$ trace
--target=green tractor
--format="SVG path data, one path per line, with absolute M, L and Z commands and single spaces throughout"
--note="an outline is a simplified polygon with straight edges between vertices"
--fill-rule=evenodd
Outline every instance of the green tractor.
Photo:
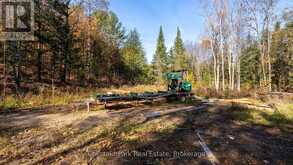
M 175 71 L 167 73 L 166 75 L 168 82 L 168 91 L 174 92 L 178 92 L 187 93 L 191 92 L 192 88 L 192 84 L 186 80 L 187 72 L 187 70 L 178 70 L 180 71 Z
M 166 91 L 152 92 L 139 93 L 121 94 L 98 94 L 95 96 L 97 100 L 101 103 L 103 103 L 107 108 L 107 104 L 110 103 L 125 101 L 129 102 L 132 101 L 139 101 L 146 100 L 151 101 L 155 100 L 159 98 L 165 98 L 169 101 L 176 101 L 178 100 L 186 102 L 186 99 L 191 99 L 193 95 L 192 91 L 192 87 L 191 83 L 186 80 L 187 72 L 187 70 L 179 70 L 181 71 L 176 71 L 170 72 L 166 74 L 166 78 L 168 81 L 168 90 Z

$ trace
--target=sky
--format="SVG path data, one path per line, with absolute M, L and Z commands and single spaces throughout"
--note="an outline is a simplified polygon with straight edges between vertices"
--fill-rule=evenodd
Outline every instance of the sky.
M 110 0 L 110 4 L 109 8 L 116 13 L 120 20 L 128 31 L 129 30 L 136 28 L 140 34 L 142 43 L 145 50 L 148 62 L 152 62 L 151 61 L 156 48 L 156 44 L 159 31 L 159 28 L 162 24 L 164 33 L 166 46 L 169 48 L 173 45 L 176 36 L 176 32 L 177 26 L 180 28 L 183 40 L 184 41 L 190 41 L 194 42 L 199 40 L 200 35 L 204 33 L 205 26 L 204 19 L 202 14 L 203 10 L 200 3 L 200 0 Z M 279 0 L 276 12 L 281 12 L 283 8 L 289 7 L 293 7 L 293 0 Z
M 110 9 L 116 13 L 120 20 L 126 28 L 128 30 L 136 28 L 140 35 L 143 46 L 145 50 L 148 62 L 151 62 L 154 53 L 156 48 L 156 44 L 159 31 L 159 28 L 162 24 L 165 40 L 165 45 L 169 48 L 173 45 L 176 35 L 177 26 L 180 28 L 182 37 L 184 41 L 196 41 L 204 30 L 204 19 L 200 14 L 201 8 L 198 0 L 110 0 Z

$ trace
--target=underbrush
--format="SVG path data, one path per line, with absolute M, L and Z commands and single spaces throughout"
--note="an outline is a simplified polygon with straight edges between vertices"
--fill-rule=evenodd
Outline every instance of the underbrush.
M 50 105 L 65 105 L 70 103 L 75 102 L 81 101 L 90 97 L 98 93 L 109 93 L 107 92 L 116 93 L 128 93 L 133 92 L 138 93 L 148 91 L 148 92 L 153 92 L 165 89 L 163 86 L 149 85 L 139 85 L 133 87 L 127 86 L 123 86 L 119 88 L 112 87 L 110 88 L 99 88 L 95 89 L 77 88 L 58 88 L 54 90 L 54 94 L 50 88 L 46 88 L 40 87 L 37 91 L 31 92 L 25 93 L 27 94 L 10 95 L 1 100 L 0 105 L 0 110 L 10 110 L 22 108 L 29 108 Z
M 53 95 L 49 94 L 51 93 L 43 94 L 39 94 L 35 95 L 30 93 L 23 95 L 11 95 L 6 97 L 0 104 L 0 109 L 3 110 L 10 110 L 20 108 L 26 108 L 37 107 L 47 105 L 62 105 L 71 103 L 75 101 L 78 101 L 87 97 L 87 94 L 83 93 L 79 93 L 61 92 L 57 92 Z
M 211 88 L 203 88 L 199 87 L 195 89 L 192 91 L 196 94 L 194 95 L 200 96 L 206 98 L 214 98 L 225 99 L 238 98 L 249 97 L 253 97 L 255 96 L 255 92 L 254 91 L 244 90 L 239 92 L 237 91 L 233 91 L 229 90 L 223 91 L 225 92 L 219 91 L 217 92 L 215 89 Z
M 283 131 L 291 133 L 293 133 L 293 103 L 290 103 L 286 104 L 282 104 L 277 106 L 277 111 L 272 112 L 268 111 L 264 111 L 252 109 L 246 109 L 234 107 L 231 108 L 231 114 L 234 120 L 238 120 L 244 122 L 246 122 L 252 124 L 268 126 L 273 127 L 277 127 Z

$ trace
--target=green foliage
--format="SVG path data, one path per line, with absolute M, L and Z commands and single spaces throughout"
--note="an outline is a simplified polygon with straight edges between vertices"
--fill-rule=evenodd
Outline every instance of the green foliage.
M 293 84 L 293 52 L 292 48 L 293 42 L 293 29 L 291 25 L 290 20 L 285 23 L 285 27 L 281 27 L 281 22 L 277 22 L 275 25 L 275 29 L 272 33 L 272 37 L 270 50 L 272 78 L 272 84 L 273 90 L 280 91 L 291 91 Z M 241 76 L 242 86 L 247 86 L 251 88 L 252 87 L 256 88 L 260 82 L 261 68 L 260 69 L 261 64 L 260 59 L 260 52 L 259 48 L 255 42 L 249 39 L 248 46 L 242 51 L 241 62 Z M 265 43 L 267 39 L 267 32 L 263 32 L 262 39 Z M 265 57 L 266 62 L 269 60 Z
M 8 67 L 7 72 L 10 81 L 14 80 L 17 85 L 16 90 L 22 89 L 19 84 L 31 82 L 52 82 L 53 79 L 55 84 L 70 84 L 85 85 L 90 83 L 101 86 L 110 82 L 115 85 L 122 82 L 122 76 L 126 77 L 121 68 L 123 68 L 122 56 L 120 52 L 125 40 L 125 29 L 114 12 L 110 11 L 102 10 L 98 7 L 94 8 L 91 13 L 87 13 L 85 7 L 77 4 L 70 0 L 63 1 L 59 0 L 50 0 L 46 1 L 35 1 L 36 5 L 35 12 L 36 29 L 35 34 L 38 42 L 6 42 L 6 51 Z M 17 57 L 17 52 L 21 52 L 21 59 Z
M 169 71 L 170 70 L 174 69 L 172 67 L 174 66 L 175 60 L 175 56 L 174 49 L 175 48 L 171 47 L 168 53 L 167 63 Z
M 90 70 L 94 73 L 95 77 L 94 76 L 95 81 L 99 81 L 101 78 L 105 78 L 113 83 L 117 78 L 122 79 L 125 75 L 122 69 L 124 66 L 123 62 L 123 58 L 121 52 L 122 47 L 126 38 L 126 34 L 125 29 L 115 13 L 111 11 L 95 10 L 92 15 L 96 24 L 96 31 L 93 32 L 92 36 L 92 40 L 91 51 L 87 53 L 92 55 L 88 57 L 93 59 L 91 60 L 89 59 L 91 65 Z M 118 82 L 121 83 L 123 82 Z
M 293 44 L 293 29 L 288 23 L 282 30 L 280 27 L 277 22 L 275 32 L 273 33 L 272 42 L 271 54 L 272 60 L 272 82 L 277 90 L 280 91 L 287 91 L 291 89 L 292 91 L 293 81 L 293 52 L 292 48 Z
M 159 35 L 157 41 L 157 45 L 155 54 L 152 62 L 153 66 L 153 70 L 154 74 L 155 77 L 158 82 L 162 82 L 163 80 L 163 73 L 166 72 L 167 68 L 167 54 L 166 49 L 164 36 L 162 26 L 160 28 Z
M 21 106 L 20 101 L 11 96 L 8 97 L 7 97 L 2 101 L 1 101 L 0 105 L 0 109 L 5 110 L 7 110 L 17 108 Z
M 144 51 L 141 43 L 139 34 L 135 28 L 134 30 L 133 30 L 129 33 L 123 48 L 122 51 L 123 61 L 125 65 L 126 69 L 125 70 L 125 75 L 128 79 L 131 84 L 141 83 L 145 83 L 147 81 L 148 73 L 148 68 L 146 60 Z
M 172 56 L 170 56 L 171 60 L 169 61 L 173 62 L 171 64 L 171 69 L 173 70 L 177 70 L 184 69 L 188 68 L 188 61 L 187 56 L 185 52 L 185 49 L 183 41 L 181 37 L 181 33 L 179 28 L 177 28 L 177 33 L 174 45 L 173 49 L 174 48 Z
M 94 12 L 93 15 L 96 19 L 98 26 L 100 30 L 105 36 L 108 39 L 114 44 L 121 46 L 121 45 L 126 37 L 125 35 L 126 31 L 122 24 L 119 20 L 117 16 L 114 12 L 110 11 L 109 12 L 101 10 L 98 10 Z
M 247 109 L 239 107 L 233 107 L 231 108 L 232 112 L 231 114 L 234 119 L 234 120 L 238 120 L 249 123 L 253 124 L 269 126 L 273 127 L 277 127 L 283 131 L 286 132 L 291 132 L 293 131 L 291 126 L 293 122 L 292 104 L 285 104 L 282 106 L 286 106 L 289 108 L 283 109 L 280 106 L 278 112 L 260 111 L 262 110 Z
M 207 66 L 209 65 L 205 63 L 204 63 L 202 68 L 201 66 L 201 73 L 202 71 L 201 75 L 202 73 L 201 77 L 201 81 L 197 81 L 197 82 L 201 82 L 202 83 L 198 85 L 205 86 L 210 86 L 210 82 L 212 82 L 212 78 L 213 80 L 211 70 L 209 68 L 211 67 Z
M 14 96 L 12 95 L 7 97 L 2 101 L 0 103 L 0 110 L 10 110 L 22 108 L 28 108 L 44 106 L 53 105 L 63 105 L 72 103 L 78 101 L 82 100 L 88 97 L 88 92 L 78 91 L 80 92 L 65 92 L 60 90 L 56 90 L 53 98 L 52 95 L 51 90 L 47 90 L 42 94 L 35 95 L 31 93 L 29 93 L 26 95 Z
M 247 48 L 243 51 L 241 58 L 240 56 L 241 66 L 241 80 L 243 84 L 247 84 L 248 85 L 251 87 L 255 87 L 259 84 L 260 78 L 259 76 L 260 74 L 259 58 L 260 54 L 259 49 L 258 49 L 256 44 L 253 44 Z

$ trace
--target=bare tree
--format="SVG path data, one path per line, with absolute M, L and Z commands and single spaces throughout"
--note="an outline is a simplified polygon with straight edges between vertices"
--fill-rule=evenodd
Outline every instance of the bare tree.
M 262 79 L 260 83 L 261 87 L 269 88 L 267 89 L 271 92 L 271 76 L 272 78 L 271 69 L 271 56 L 270 58 L 271 33 L 270 33 L 272 25 L 273 25 L 274 11 L 277 1 L 278 0 L 243 0 L 244 5 L 245 3 L 246 9 L 246 18 L 248 25 L 250 29 L 255 35 L 258 41 L 258 46 L 261 53 L 260 57 L 261 65 L 262 76 L 261 77 Z
M 226 89 L 225 80 L 225 65 L 226 57 L 230 58 L 228 63 L 229 69 L 229 84 L 231 87 L 232 71 L 231 66 L 232 66 L 231 62 L 232 60 L 231 56 L 226 54 L 229 54 L 229 48 L 227 48 L 227 41 L 229 38 L 230 33 L 228 16 L 229 14 L 229 1 L 227 0 L 212 0 L 210 1 L 206 1 L 205 3 L 206 12 L 205 10 L 206 15 L 205 17 L 206 19 L 210 46 L 213 58 L 214 72 L 214 82 L 216 90 L 218 91 L 219 87 L 224 91 Z M 220 81 L 221 81 L 221 85 L 220 85 Z
M 235 1 L 237 2 L 235 6 L 235 13 L 232 14 L 232 19 L 231 24 L 232 22 L 233 36 L 232 34 L 233 41 L 232 39 L 234 53 L 235 57 L 235 61 L 233 69 L 236 70 L 236 87 L 238 92 L 240 92 L 241 88 L 241 79 L 240 81 L 241 75 L 240 71 L 241 67 L 241 63 L 240 60 L 242 47 L 243 43 L 243 39 L 245 28 L 245 24 L 243 12 L 244 12 L 244 5 L 242 1 L 240 0 Z

